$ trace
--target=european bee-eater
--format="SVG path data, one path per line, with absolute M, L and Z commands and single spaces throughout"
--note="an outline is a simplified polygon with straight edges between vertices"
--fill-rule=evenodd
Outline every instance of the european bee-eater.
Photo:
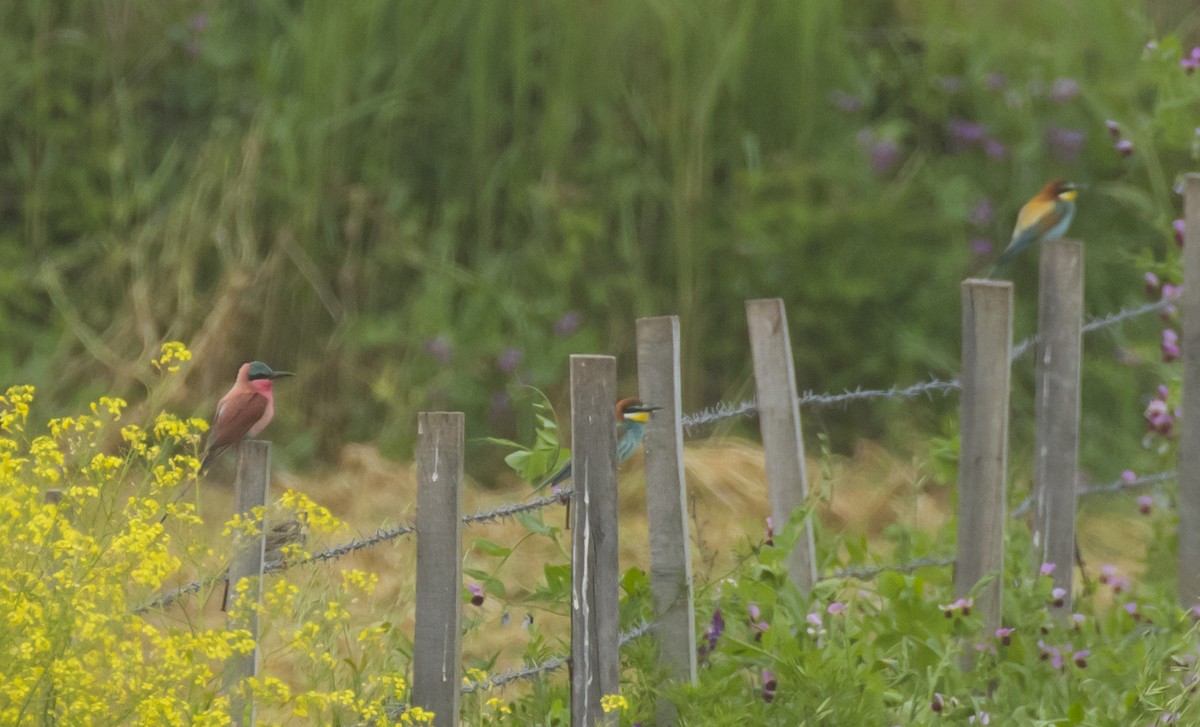
M 662 407 L 646 405 L 638 398 L 624 398 L 617 403 L 615 409 L 617 433 L 617 454 L 618 466 L 628 460 L 636 451 L 645 437 L 645 423 L 649 421 L 650 414 Z M 547 486 L 558 486 L 572 477 L 572 463 L 569 461 L 552 476 L 534 489 L 534 494 Z M 568 501 L 567 508 L 567 523 L 569 528 L 570 518 L 570 505 Z
M 1078 187 L 1061 179 L 1054 179 L 1049 182 L 1031 199 L 1021 209 L 1009 244 L 987 273 L 989 277 L 997 272 L 1033 243 L 1060 238 L 1067 230 L 1073 218 Z
M 275 379 L 295 375 L 289 372 L 273 371 L 266 363 L 255 361 L 241 363 L 234 385 L 219 401 L 210 428 L 205 450 L 201 460 L 200 473 L 204 472 L 215 458 L 232 445 L 247 437 L 253 437 L 260 433 L 274 416 L 273 383 Z M 177 502 L 187 492 L 191 484 L 190 480 L 172 502 Z

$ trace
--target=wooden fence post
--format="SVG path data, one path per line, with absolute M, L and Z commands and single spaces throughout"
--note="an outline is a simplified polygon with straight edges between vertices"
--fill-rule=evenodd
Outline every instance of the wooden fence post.
M 684 684 L 695 684 L 697 673 L 694 596 L 686 499 L 681 401 L 679 320 L 676 315 L 637 319 L 639 390 L 641 398 L 648 404 L 662 407 L 647 424 L 645 447 L 646 494 L 650 544 L 650 585 L 654 603 L 655 639 L 658 651 L 658 663 L 671 678 Z M 676 724 L 677 716 L 674 704 L 661 696 L 656 703 L 656 723 L 662 725 Z
M 776 528 L 783 528 L 793 512 L 807 504 L 808 488 L 796 380 L 785 308 L 781 298 L 745 301 L 756 388 L 756 402 L 763 445 L 772 516 Z M 810 520 L 806 519 L 802 535 L 787 560 L 787 570 L 790 578 L 804 594 L 810 591 L 816 579 L 815 547 Z
M 1000 626 L 1004 552 L 1005 490 L 1011 372 L 1013 287 L 1010 282 L 969 279 L 962 284 L 963 342 L 961 386 L 960 460 L 958 489 L 957 560 L 955 571 L 955 593 L 960 598 L 965 596 L 984 578 L 990 575 L 991 581 L 977 593 L 975 606 L 983 616 L 984 631 L 989 634 Z
M 1178 587 L 1180 603 L 1185 608 L 1190 608 L 1200 602 L 1200 174 L 1188 174 L 1185 183 L 1185 240 L 1182 252 L 1184 274 L 1180 305 L 1182 312 L 1181 354 L 1183 370 L 1179 455 Z
M 1035 467 L 1036 515 L 1034 523 L 1033 544 L 1043 563 L 1055 563 L 1054 583 L 1066 592 L 1059 613 L 1070 614 L 1072 609 L 1079 438 L 1081 349 L 1083 314 L 1083 245 L 1077 240 L 1054 240 L 1041 243 L 1040 261 L 1037 366 Z
M 260 657 L 258 646 L 259 630 L 256 607 L 261 600 L 265 542 L 268 525 L 265 521 L 259 523 L 259 536 L 244 544 L 233 556 L 228 571 L 228 585 L 224 606 L 227 613 L 228 629 L 247 629 L 256 645 L 249 654 L 232 656 L 227 663 L 224 673 L 224 685 L 227 692 L 231 692 L 231 717 L 234 725 L 253 725 L 255 721 L 255 704 L 237 688 L 242 681 L 258 674 Z M 270 478 L 270 443 L 262 440 L 246 440 L 240 443 L 235 485 L 235 511 L 247 518 L 255 508 L 265 508 Z M 249 587 L 243 601 L 245 605 L 238 607 L 238 585 L 245 579 Z
M 434 724 L 439 727 L 457 727 L 460 720 L 461 670 L 461 597 L 462 573 L 461 533 L 461 485 L 464 467 L 464 414 L 457 412 L 420 412 L 418 416 L 417 470 L 418 486 L 416 519 L 417 537 L 417 566 L 412 700 L 414 704 L 435 713 Z
M 599 724 L 617 724 L 617 712 L 606 715 L 600 705 L 601 697 L 619 692 L 619 630 L 618 618 L 619 572 L 618 560 L 616 426 L 613 407 L 616 400 L 616 359 L 610 356 L 571 355 L 571 381 L 573 498 L 571 640 L 571 727 L 588 727 Z

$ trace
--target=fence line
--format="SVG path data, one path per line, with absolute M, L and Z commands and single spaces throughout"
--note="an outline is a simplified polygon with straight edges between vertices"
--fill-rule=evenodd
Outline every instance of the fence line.
M 416 532 L 415 526 L 405 524 L 380 529 L 372 535 L 347 542 L 298 559 L 269 561 L 264 567 L 264 574 L 274 574 L 297 567 L 340 558 L 353 552 L 371 547 Z M 522 513 L 541 509 L 549 505 L 560 503 L 573 494 L 572 488 L 565 488 L 555 495 L 537 498 L 527 501 L 507 503 L 492 509 L 462 516 L 463 524 L 470 525 L 480 523 L 492 524 L 506 518 L 510 518 Z M 145 604 L 134 609 L 133 614 L 140 614 L 170 605 L 184 596 L 196 593 L 206 587 L 226 581 L 226 573 L 193 581 L 165 592 Z
M 876 399 L 909 399 L 924 395 L 931 397 L 935 394 L 946 396 L 960 389 L 961 385 L 958 377 L 948 379 L 935 378 L 905 386 L 897 384 L 885 389 L 868 389 L 858 388 L 837 393 L 822 393 L 806 392 L 799 397 L 799 405 L 804 406 L 830 406 L 850 403 L 854 401 Z M 731 418 L 754 415 L 758 410 L 754 398 L 735 403 L 722 402 L 682 417 L 683 427 L 690 435 L 693 429 Z M 1089 319 L 1081 328 L 1083 334 L 1098 331 L 1153 312 L 1160 311 L 1175 303 L 1174 297 L 1122 310 Z M 1039 341 L 1039 335 L 1035 334 L 1014 345 L 1011 356 L 1012 361 L 1018 360 L 1033 350 Z
M 461 690 L 463 694 L 489 690 L 498 687 L 502 687 L 512 682 L 533 678 L 541 674 L 556 670 L 571 661 L 570 655 L 556 655 L 538 663 L 510 671 L 478 681 L 471 681 L 463 685 Z M 619 646 L 624 646 L 630 642 L 648 633 L 655 628 L 658 624 L 643 620 L 634 627 L 620 635 L 618 640 Z

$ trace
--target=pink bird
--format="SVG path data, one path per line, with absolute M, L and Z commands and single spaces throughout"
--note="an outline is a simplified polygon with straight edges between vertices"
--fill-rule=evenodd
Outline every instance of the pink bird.
M 218 402 L 200 468 L 202 472 L 224 451 L 244 438 L 255 437 L 269 424 L 274 415 L 273 382 L 277 378 L 293 376 L 291 372 L 273 371 L 266 363 L 255 361 L 243 363 L 240 367 L 234 385 Z
M 265 362 L 244 362 L 239 368 L 236 380 L 232 387 L 219 401 L 212 423 L 200 467 L 200 473 L 206 471 L 211 462 L 231 446 L 245 438 L 257 436 L 269 423 L 274 416 L 273 383 L 275 379 L 295 375 L 289 372 L 273 371 Z M 185 495 L 191 484 L 190 480 L 172 502 L 176 502 Z M 167 518 L 165 514 L 160 522 Z

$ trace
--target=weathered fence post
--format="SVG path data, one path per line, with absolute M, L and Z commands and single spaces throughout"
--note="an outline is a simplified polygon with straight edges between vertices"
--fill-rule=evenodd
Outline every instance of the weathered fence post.
M 573 498 L 571 636 L 571 727 L 590 727 L 597 724 L 616 724 L 617 712 L 606 716 L 600 705 L 601 697 L 619 692 L 619 627 L 618 618 L 619 572 L 618 559 L 616 425 L 613 408 L 616 397 L 616 359 L 610 356 L 571 355 L 571 381 Z
M 781 298 L 745 301 L 756 388 L 756 402 L 763 445 L 772 516 L 775 527 L 782 528 L 795 510 L 807 505 L 808 487 L 797 388 L 785 308 Z M 810 522 L 806 519 L 802 535 L 787 560 L 788 575 L 802 592 L 808 592 L 816 580 L 815 546 Z
M 1079 435 L 1081 348 L 1083 313 L 1083 245 L 1077 240 L 1054 240 L 1041 243 L 1037 359 L 1035 471 L 1036 505 L 1033 544 L 1043 563 L 1055 563 L 1054 583 L 1066 592 L 1059 613 L 1070 614 L 1072 610 Z
M 654 603 L 655 637 L 660 665 L 675 681 L 694 685 L 697 672 L 694 601 L 683 456 L 683 436 L 681 402 L 679 319 L 676 315 L 637 319 L 639 394 L 646 403 L 662 407 L 647 424 L 645 447 L 646 494 L 650 544 L 650 585 Z M 663 726 L 677 722 L 677 711 L 668 699 L 660 697 L 656 705 L 656 723 Z
M 258 674 L 260 655 L 258 647 L 259 631 L 256 607 L 262 597 L 262 582 L 267 524 L 265 520 L 259 523 L 259 536 L 246 543 L 233 555 L 228 572 L 228 584 L 224 606 L 227 613 L 228 628 L 248 630 L 256 645 L 249 654 L 232 656 L 227 663 L 224 673 L 224 685 L 227 692 L 231 692 L 231 717 L 234 725 L 253 725 L 255 721 L 255 707 L 253 701 L 246 698 L 238 688 L 240 682 Z M 270 443 L 262 440 L 247 440 L 240 443 L 235 485 L 235 511 L 247 518 L 255 508 L 265 508 L 270 478 Z M 243 597 L 239 597 L 239 582 L 247 581 L 248 589 Z M 236 607 L 237 602 L 244 598 L 242 606 Z
M 1183 372 L 1179 453 L 1178 587 L 1180 603 L 1185 608 L 1190 608 L 1200 602 L 1200 174 L 1187 174 L 1185 186 L 1185 240 L 1182 251 L 1184 274 L 1181 298 L 1182 321 L 1181 352 Z
M 990 582 L 977 593 L 976 607 L 982 615 L 985 634 L 994 631 L 1000 624 L 1004 552 L 1005 490 L 1011 369 L 1013 288 L 1010 282 L 970 279 L 962 283 L 962 330 L 963 340 L 961 386 L 960 459 L 958 489 L 957 560 L 955 571 L 955 594 L 964 598 L 983 578 L 991 576 Z
M 464 414 L 457 412 L 420 412 L 418 416 L 418 440 L 416 452 L 418 486 L 416 520 L 417 536 L 417 566 L 412 700 L 414 704 L 435 713 L 434 724 L 439 727 L 457 727 L 460 719 L 461 669 L 461 594 L 462 572 L 460 500 L 464 466 Z

